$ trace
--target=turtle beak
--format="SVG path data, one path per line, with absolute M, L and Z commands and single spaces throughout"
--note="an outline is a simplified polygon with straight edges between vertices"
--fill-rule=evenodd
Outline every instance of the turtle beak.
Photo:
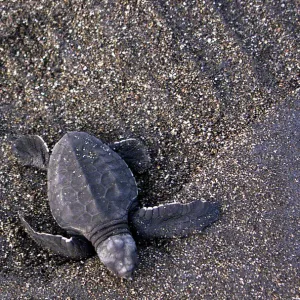
M 122 276 L 121 278 L 122 282 L 124 280 L 129 281 L 133 281 L 133 279 L 132 275 L 124 275 L 126 276 Z
M 125 272 L 126 273 L 122 273 L 120 274 L 119 272 L 119 276 L 123 279 L 125 279 L 131 281 L 133 280 L 133 274 L 132 276 L 134 269 L 133 267 L 132 269 Z
M 97 248 L 97 252 L 100 259 L 109 270 L 116 275 L 127 280 L 132 279 L 132 275 L 137 264 L 138 260 L 136 245 L 131 235 L 127 234 L 119 235 L 112 236 L 107 239 L 100 244 Z

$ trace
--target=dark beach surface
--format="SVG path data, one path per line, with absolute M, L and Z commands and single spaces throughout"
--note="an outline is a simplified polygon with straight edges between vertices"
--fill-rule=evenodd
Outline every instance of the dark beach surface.
M 295 1 L 148 1 L 10 1 L 1 2 L 0 41 L 0 258 L 0 299 L 300 299 L 299 286 L 300 148 L 299 41 L 299 3 Z M 46 172 L 20 166 L 11 153 L 11 142 L 19 134 L 40 134 L 51 148 L 65 132 L 71 130 L 86 131 L 108 142 L 133 137 L 143 140 L 150 150 L 152 165 L 147 173 L 137 177 L 140 204 L 150 206 L 177 200 L 184 203 L 197 199 L 220 202 L 222 209 L 221 219 L 203 233 L 185 239 L 144 241 L 138 240 L 140 262 L 132 282 L 123 281 L 111 275 L 96 257 L 82 261 L 74 261 L 61 257 L 41 248 L 28 238 L 18 219 L 18 212 L 22 212 L 36 230 L 59 234 L 63 233 L 51 216 L 46 193 Z

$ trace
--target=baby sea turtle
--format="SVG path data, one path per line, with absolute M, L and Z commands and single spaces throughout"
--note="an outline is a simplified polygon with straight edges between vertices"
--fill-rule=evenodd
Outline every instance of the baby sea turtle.
M 126 279 L 130 279 L 137 263 L 137 250 L 131 231 L 144 238 L 161 238 L 182 237 L 194 232 L 199 232 L 219 218 L 219 206 L 215 203 L 195 201 L 188 204 L 172 203 L 146 208 L 139 208 L 137 200 L 138 190 L 132 172 L 141 173 L 149 167 L 150 159 L 145 146 L 139 141 L 135 139 L 128 139 L 109 145 L 104 144 L 101 140 L 84 132 L 74 132 L 67 132 L 54 147 L 50 157 L 47 145 L 40 136 L 34 135 L 22 136 L 16 140 L 13 149 L 20 162 L 24 165 L 30 165 L 47 170 L 49 203 L 53 216 L 59 225 L 68 232 L 71 238 L 34 231 L 21 215 L 21 221 L 31 237 L 40 245 L 49 248 L 56 253 L 73 258 L 84 258 L 94 255 L 96 251 L 103 264 L 116 275 Z

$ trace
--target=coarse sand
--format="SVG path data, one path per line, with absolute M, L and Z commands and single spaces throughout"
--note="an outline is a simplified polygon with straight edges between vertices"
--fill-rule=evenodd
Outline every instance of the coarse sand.
M 0 3 L 0 293 L 0 299 L 291 299 L 300 299 L 299 281 L 300 157 L 300 98 L 299 3 L 293 0 L 247 1 L 212 0 L 204 1 L 129 1 L 67 0 L 63 1 L 33 0 L 19 1 L 7 0 Z M 155 205 L 172 201 L 188 202 L 197 199 L 220 202 L 222 209 L 221 219 L 203 233 L 183 239 L 146 241 L 138 240 L 140 262 L 132 281 L 121 280 L 110 274 L 97 257 L 81 261 L 73 261 L 41 248 L 30 239 L 20 224 L 17 213 L 21 211 L 36 230 L 57 234 L 64 233 L 53 220 L 47 201 L 45 172 L 19 165 L 11 151 L 11 143 L 19 134 L 37 134 L 42 136 L 51 148 L 65 132 L 71 130 L 86 131 L 108 142 L 130 137 L 139 138 L 149 147 L 153 165 L 146 173 L 137 177 L 140 205 Z

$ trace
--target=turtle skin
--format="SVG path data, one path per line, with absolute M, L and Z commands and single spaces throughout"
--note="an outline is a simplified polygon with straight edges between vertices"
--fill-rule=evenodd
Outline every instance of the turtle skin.
M 53 215 L 59 225 L 68 231 L 74 233 L 82 234 L 94 243 L 92 235 L 97 232 L 103 232 L 104 229 L 110 227 L 110 231 L 116 229 L 113 225 L 118 224 L 123 224 L 122 231 L 127 231 L 128 212 L 133 203 L 136 199 L 138 193 L 136 183 L 133 174 L 121 157 L 109 147 L 100 140 L 84 132 L 68 132 L 59 141 L 55 146 L 51 155 L 48 168 L 48 195 L 50 207 Z
M 149 239 L 154 238 L 163 238 L 184 237 L 201 231 L 219 219 L 220 208 L 217 203 L 198 200 L 184 204 L 175 202 L 152 207 L 139 208 L 137 201 L 137 186 L 130 168 L 136 173 L 141 173 L 149 167 L 150 159 L 146 148 L 141 142 L 135 139 L 127 139 L 107 146 L 100 140 L 84 132 L 77 132 L 73 131 L 64 135 L 54 147 L 50 157 L 48 147 L 41 137 L 36 135 L 20 136 L 13 145 L 13 151 L 21 164 L 48 170 L 48 194 L 51 211 L 58 224 L 70 234 L 70 238 L 58 235 L 35 231 L 20 214 L 20 220 L 32 239 L 42 247 L 46 247 L 56 253 L 75 259 L 87 258 L 97 253 L 103 264 L 113 273 L 122 278 L 130 279 L 138 261 L 136 245 L 128 226 L 132 229 L 136 236 Z

